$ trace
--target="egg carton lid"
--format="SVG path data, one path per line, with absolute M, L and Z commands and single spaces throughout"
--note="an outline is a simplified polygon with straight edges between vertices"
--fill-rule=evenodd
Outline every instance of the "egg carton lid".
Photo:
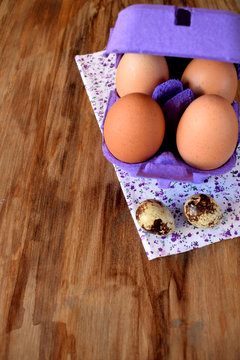
M 171 5 L 160 5 L 152 4 L 148 5 L 140 4 L 132 5 L 119 12 L 115 27 L 111 29 L 108 43 L 106 48 L 105 55 L 112 53 L 122 54 L 128 52 L 187 58 L 199 58 L 230 62 L 238 64 L 238 75 L 240 71 L 240 43 L 239 39 L 240 31 L 240 14 L 230 11 L 196 8 L 184 7 L 179 7 Z

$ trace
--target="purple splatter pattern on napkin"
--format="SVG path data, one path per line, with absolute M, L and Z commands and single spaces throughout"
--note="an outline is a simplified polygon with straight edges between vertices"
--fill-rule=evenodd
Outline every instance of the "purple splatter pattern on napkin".
M 150 260 L 160 257 L 177 254 L 198 248 L 223 240 L 240 236 L 240 146 L 238 146 L 236 165 L 228 173 L 218 176 L 211 176 L 200 184 L 193 184 L 175 181 L 171 182 L 170 187 L 166 189 L 160 188 L 157 180 L 148 178 L 136 177 L 129 175 L 130 174 L 113 164 L 127 203 L 148 258 Z M 103 57 L 103 51 L 97 53 L 85 55 L 78 55 L 75 59 L 78 67 L 101 132 L 102 132 L 102 125 L 110 91 L 115 89 L 115 70 L 116 55 L 111 54 L 107 57 Z M 142 230 L 136 222 L 135 213 L 137 206 L 143 201 L 152 198 L 159 200 L 170 210 L 174 217 L 176 228 L 174 233 L 164 238 L 155 235 Z M 212 196 L 218 203 L 221 208 L 223 215 L 220 225 L 214 228 L 206 229 L 194 227 L 188 223 L 183 213 L 183 209 L 184 203 L 189 196 L 200 192 Z

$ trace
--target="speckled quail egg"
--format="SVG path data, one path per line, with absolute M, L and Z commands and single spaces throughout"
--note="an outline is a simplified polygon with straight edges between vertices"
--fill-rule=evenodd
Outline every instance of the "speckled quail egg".
M 161 202 L 153 199 L 149 199 L 142 202 L 138 207 L 136 211 L 136 219 L 138 223 L 143 229 L 161 236 L 166 236 L 170 234 L 175 230 L 175 226 L 174 219 L 171 213 L 168 208 L 164 206 Z
M 207 228 L 217 226 L 220 222 L 222 218 L 222 213 L 220 208 L 216 201 L 210 196 L 205 194 L 197 194 L 192 196 L 187 199 L 184 205 L 184 213 L 189 223 L 198 227 Z

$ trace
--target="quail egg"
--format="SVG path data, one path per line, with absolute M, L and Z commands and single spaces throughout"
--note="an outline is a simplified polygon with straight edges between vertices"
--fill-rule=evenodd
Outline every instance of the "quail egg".
M 220 208 L 216 201 L 210 196 L 205 194 L 197 194 L 192 196 L 187 199 L 184 205 L 184 213 L 189 223 L 198 227 L 207 228 L 217 226 L 220 222 L 222 218 L 222 213 Z
M 171 213 L 168 208 L 164 206 L 161 202 L 153 199 L 149 199 L 142 202 L 138 207 L 136 211 L 136 219 L 138 223 L 143 229 L 161 236 L 166 236 L 170 234 L 175 230 L 175 226 L 174 219 Z

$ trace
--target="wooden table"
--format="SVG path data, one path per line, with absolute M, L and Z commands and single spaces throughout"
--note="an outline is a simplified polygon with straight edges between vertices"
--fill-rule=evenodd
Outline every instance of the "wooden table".
M 0 115 L 1 140 L 0 145 L 0 237 L 0 360 L 82 359 L 87 360 L 187 359 L 240 360 L 240 238 L 228 240 L 180 255 L 148 261 L 113 168 L 102 155 L 100 132 L 74 60 L 75 55 L 95 52 L 103 49 L 107 42 L 110 28 L 114 25 L 118 12 L 136 1 L 34 0 L 1 0 L 0 5 L 1 32 L 0 37 L 0 82 L 1 86 Z M 240 12 L 240 0 L 158 1 L 172 5 L 218 8 Z

